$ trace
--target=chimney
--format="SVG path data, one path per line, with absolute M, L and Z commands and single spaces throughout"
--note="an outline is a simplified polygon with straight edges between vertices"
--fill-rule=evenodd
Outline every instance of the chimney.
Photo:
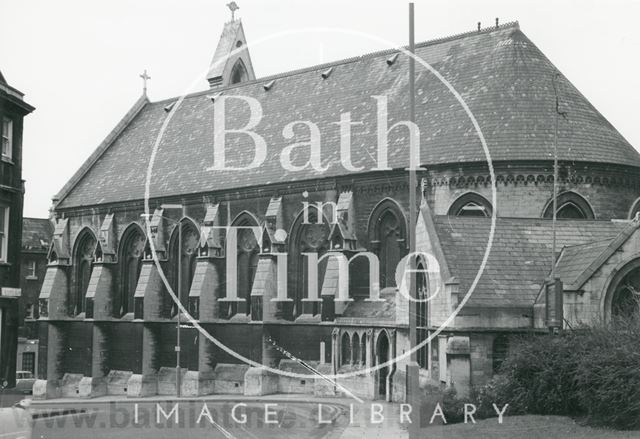
M 480 31 L 481 29 L 481 22 L 478 22 L 477 25 L 477 30 Z
M 495 19 L 495 23 L 496 29 L 499 28 L 499 19 L 497 16 Z

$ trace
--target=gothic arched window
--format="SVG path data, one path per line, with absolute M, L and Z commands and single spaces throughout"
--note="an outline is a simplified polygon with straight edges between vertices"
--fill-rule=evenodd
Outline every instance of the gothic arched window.
M 186 307 L 188 303 L 189 292 L 195 272 L 196 258 L 200 235 L 197 226 L 190 220 L 184 217 L 177 226 L 173 230 L 171 238 L 169 263 L 171 268 L 170 273 L 171 273 L 170 284 L 175 295 L 179 296 L 181 304 Z M 178 307 L 171 301 L 171 316 L 177 315 Z M 178 225 L 182 227 L 182 249 L 178 246 L 179 236 L 179 229 Z M 178 280 L 178 270 L 181 270 L 181 284 L 179 289 Z
M 369 220 L 369 235 L 370 243 L 374 251 L 378 255 L 380 266 L 380 288 L 396 287 L 395 275 L 397 267 L 401 259 L 406 255 L 407 251 L 406 245 L 407 227 L 406 220 L 398 204 L 388 198 L 379 203 L 373 211 Z
M 142 229 L 136 225 L 131 225 L 125 231 L 121 239 L 119 256 L 120 290 L 120 294 L 116 301 L 114 308 L 114 313 L 119 316 L 123 316 L 134 311 L 134 297 L 140 273 L 143 254 L 146 240 Z
M 242 59 L 238 59 L 234 65 L 231 72 L 230 80 L 231 84 L 234 84 L 246 81 L 248 77 L 246 68 Z
M 258 227 L 257 221 L 249 214 L 245 212 L 239 216 L 231 225 L 237 227 L 237 281 L 236 285 L 237 289 L 237 297 L 246 301 L 245 313 L 249 315 L 251 308 L 251 292 L 257 269 L 260 248 L 253 229 L 246 227 Z
M 360 362 L 360 355 L 361 357 L 360 351 L 361 347 L 360 343 L 360 339 L 357 333 L 354 333 L 353 337 L 352 338 L 352 362 L 355 364 L 359 362 Z
M 609 311 L 608 313 L 613 321 L 624 321 L 634 317 L 640 317 L 640 258 L 629 263 L 619 270 L 612 282 L 607 297 L 609 297 L 608 303 Z
M 632 205 L 632 206 L 629 212 L 628 219 L 634 219 L 640 212 L 640 198 L 638 198 Z
M 75 246 L 74 253 L 75 281 L 72 290 L 72 295 L 69 301 L 69 309 L 72 315 L 76 315 L 84 312 L 84 301 L 91 276 L 94 256 L 97 241 L 94 234 L 88 229 L 84 229 L 78 236 Z
M 592 209 L 586 199 L 574 192 L 569 191 L 558 194 L 557 201 L 556 217 L 559 219 L 594 219 L 595 217 Z M 552 218 L 553 214 L 553 200 L 550 200 L 545 208 L 543 216 L 545 218 Z
M 367 336 L 365 332 L 362 336 L 361 341 L 361 348 L 360 352 L 361 354 L 361 358 L 360 360 L 362 365 L 366 365 L 367 351 L 366 344 L 367 346 Z
M 416 266 L 417 271 L 416 278 L 416 289 L 418 302 L 416 302 L 416 317 L 417 339 L 418 344 L 423 343 L 428 337 L 428 301 L 429 293 L 428 289 L 429 285 L 429 280 L 426 271 L 425 264 L 421 261 Z M 428 369 L 429 365 L 429 345 L 425 343 L 418 351 L 418 363 L 423 369 Z
M 351 340 L 348 333 L 344 332 L 341 341 L 341 365 L 347 365 L 351 363 Z
M 318 265 L 316 280 L 310 278 L 308 258 L 303 253 L 317 253 L 318 260 L 325 254 L 329 247 L 329 223 L 326 217 L 319 212 L 314 206 L 310 205 L 308 209 L 308 217 L 305 223 L 304 211 L 300 214 L 293 225 L 289 247 L 289 263 L 288 288 L 291 296 L 294 300 L 294 317 L 303 314 L 315 315 L 319 313 L 319 302 L 303 302 L 302 298 L 309 298 L 309 283 L 316 286 L 319 294 L 326 267 L 326 260 L 321 261 Z M 318 224 L 319 217 L 321 222 Z
M 455 216 L 466 216 L 487 217 L 491 217 L 493 213 L 492 204 L 485 198 L 478 194 L 470 192 L 462 195 L 456 199 L 449 209 L 448 215 Z

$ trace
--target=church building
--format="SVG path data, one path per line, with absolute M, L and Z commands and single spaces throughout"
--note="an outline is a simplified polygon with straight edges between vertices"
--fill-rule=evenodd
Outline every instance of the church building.
M 409 68 L 409 58 L 396 48 L 257 79 L 240 19 L 226 23 L 207 74 L 208 90 L 151 103 L 145 92 L 53 200 L 54 229 L 46 275 L 38 300 L 39 364 L 35 397 L 68 397 L 174 395 L 301 393 L 323 395 L 353 393 L 367 399 L 405 400 L 410 318 L 417 323 L 421 385 L 455 386 L 461 395 L 489 380 L 499 368 L 515 335 L 548 331 L 549 311 L 566 330 L 638 312 L 640 284 L 640 155 L 558 70 L 514 22 L 416 44 L 416 54 L 443 76 L 468 106 L 474 121 L 444 82 L 417 62 L 415 80 L 416 124 L 420 131 L 418 188 L 409 188 Z M 425 257 L 418 258 L 418 305 L 413 316 L 400 284 L 411 224 L 416 224 L 416 247 Z M 214 167 L 214 123 L 226 124 L 226 170 Z M 314 132 L 321 138 L 321 157 L 310 157 L 306 145 Z M 547 294 L 552 264 L 564 289 Z M 410 218 L 409 190 L 418 190 L 418 218 Z M 558 156 L 557 200 L 554 205 L 554 145 Z M 557 217 L 555 254 L 552 221 L 555 204 Z M 262 158 L 255 139 L 262 138 L 267 148 Z M 349 259 L 346 278 L 339 257 Z M 226 105 L 222 122 L 213 112 Z M 334 384 L 319 377 L 340 374 Z M 387 150 L 381 154 L 380 137 L 386 137 Z M 485 152 L 474 119 L 487 143 Z M 351 138 L 340 135 L 348 125 Z M 387 119 L 378 117 L 383 106 Z

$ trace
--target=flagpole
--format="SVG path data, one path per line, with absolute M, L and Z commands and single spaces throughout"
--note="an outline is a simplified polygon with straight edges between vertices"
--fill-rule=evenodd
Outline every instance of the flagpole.
M 409 439 L 419 438 L 420 412 L 419 366 L 417 362 L 417 352 L 415 348 L 417 344 L 417 330 L 416 326 L 417 306 L 415 299 L 417 298 L 415 273 L 416 263 L 414 256 L 416 249 L 416 237 L 415 232 L 417 215 L 416 196 L 417 180 L 415 167 L 419 165 L 411 160 L 413 153 L 409 151 L 409 201 L 410 205 L 409 222 L 409 295 L 413 299 L 409 301 L 409 339 L 411 351 L 410 360 L 406 368 L 407 401 L 412 408 L 411 422 L 409 426 Z M 411 124 L 415 123 L 415 73 L 414 2 L 409 2 L 409 50 L 411 54 L 409 58 L 409 116 Z

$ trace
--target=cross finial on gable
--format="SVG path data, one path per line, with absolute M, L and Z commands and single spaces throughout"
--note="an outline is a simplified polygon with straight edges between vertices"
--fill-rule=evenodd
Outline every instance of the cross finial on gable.
M 151 79 L 151 77 L 147 75 L 147 70 L 145 69 L 143 73 L 139 75 L 142 79 L 143 81 L 143 93 L 146 97 L 147 91 L 147 80 Z

